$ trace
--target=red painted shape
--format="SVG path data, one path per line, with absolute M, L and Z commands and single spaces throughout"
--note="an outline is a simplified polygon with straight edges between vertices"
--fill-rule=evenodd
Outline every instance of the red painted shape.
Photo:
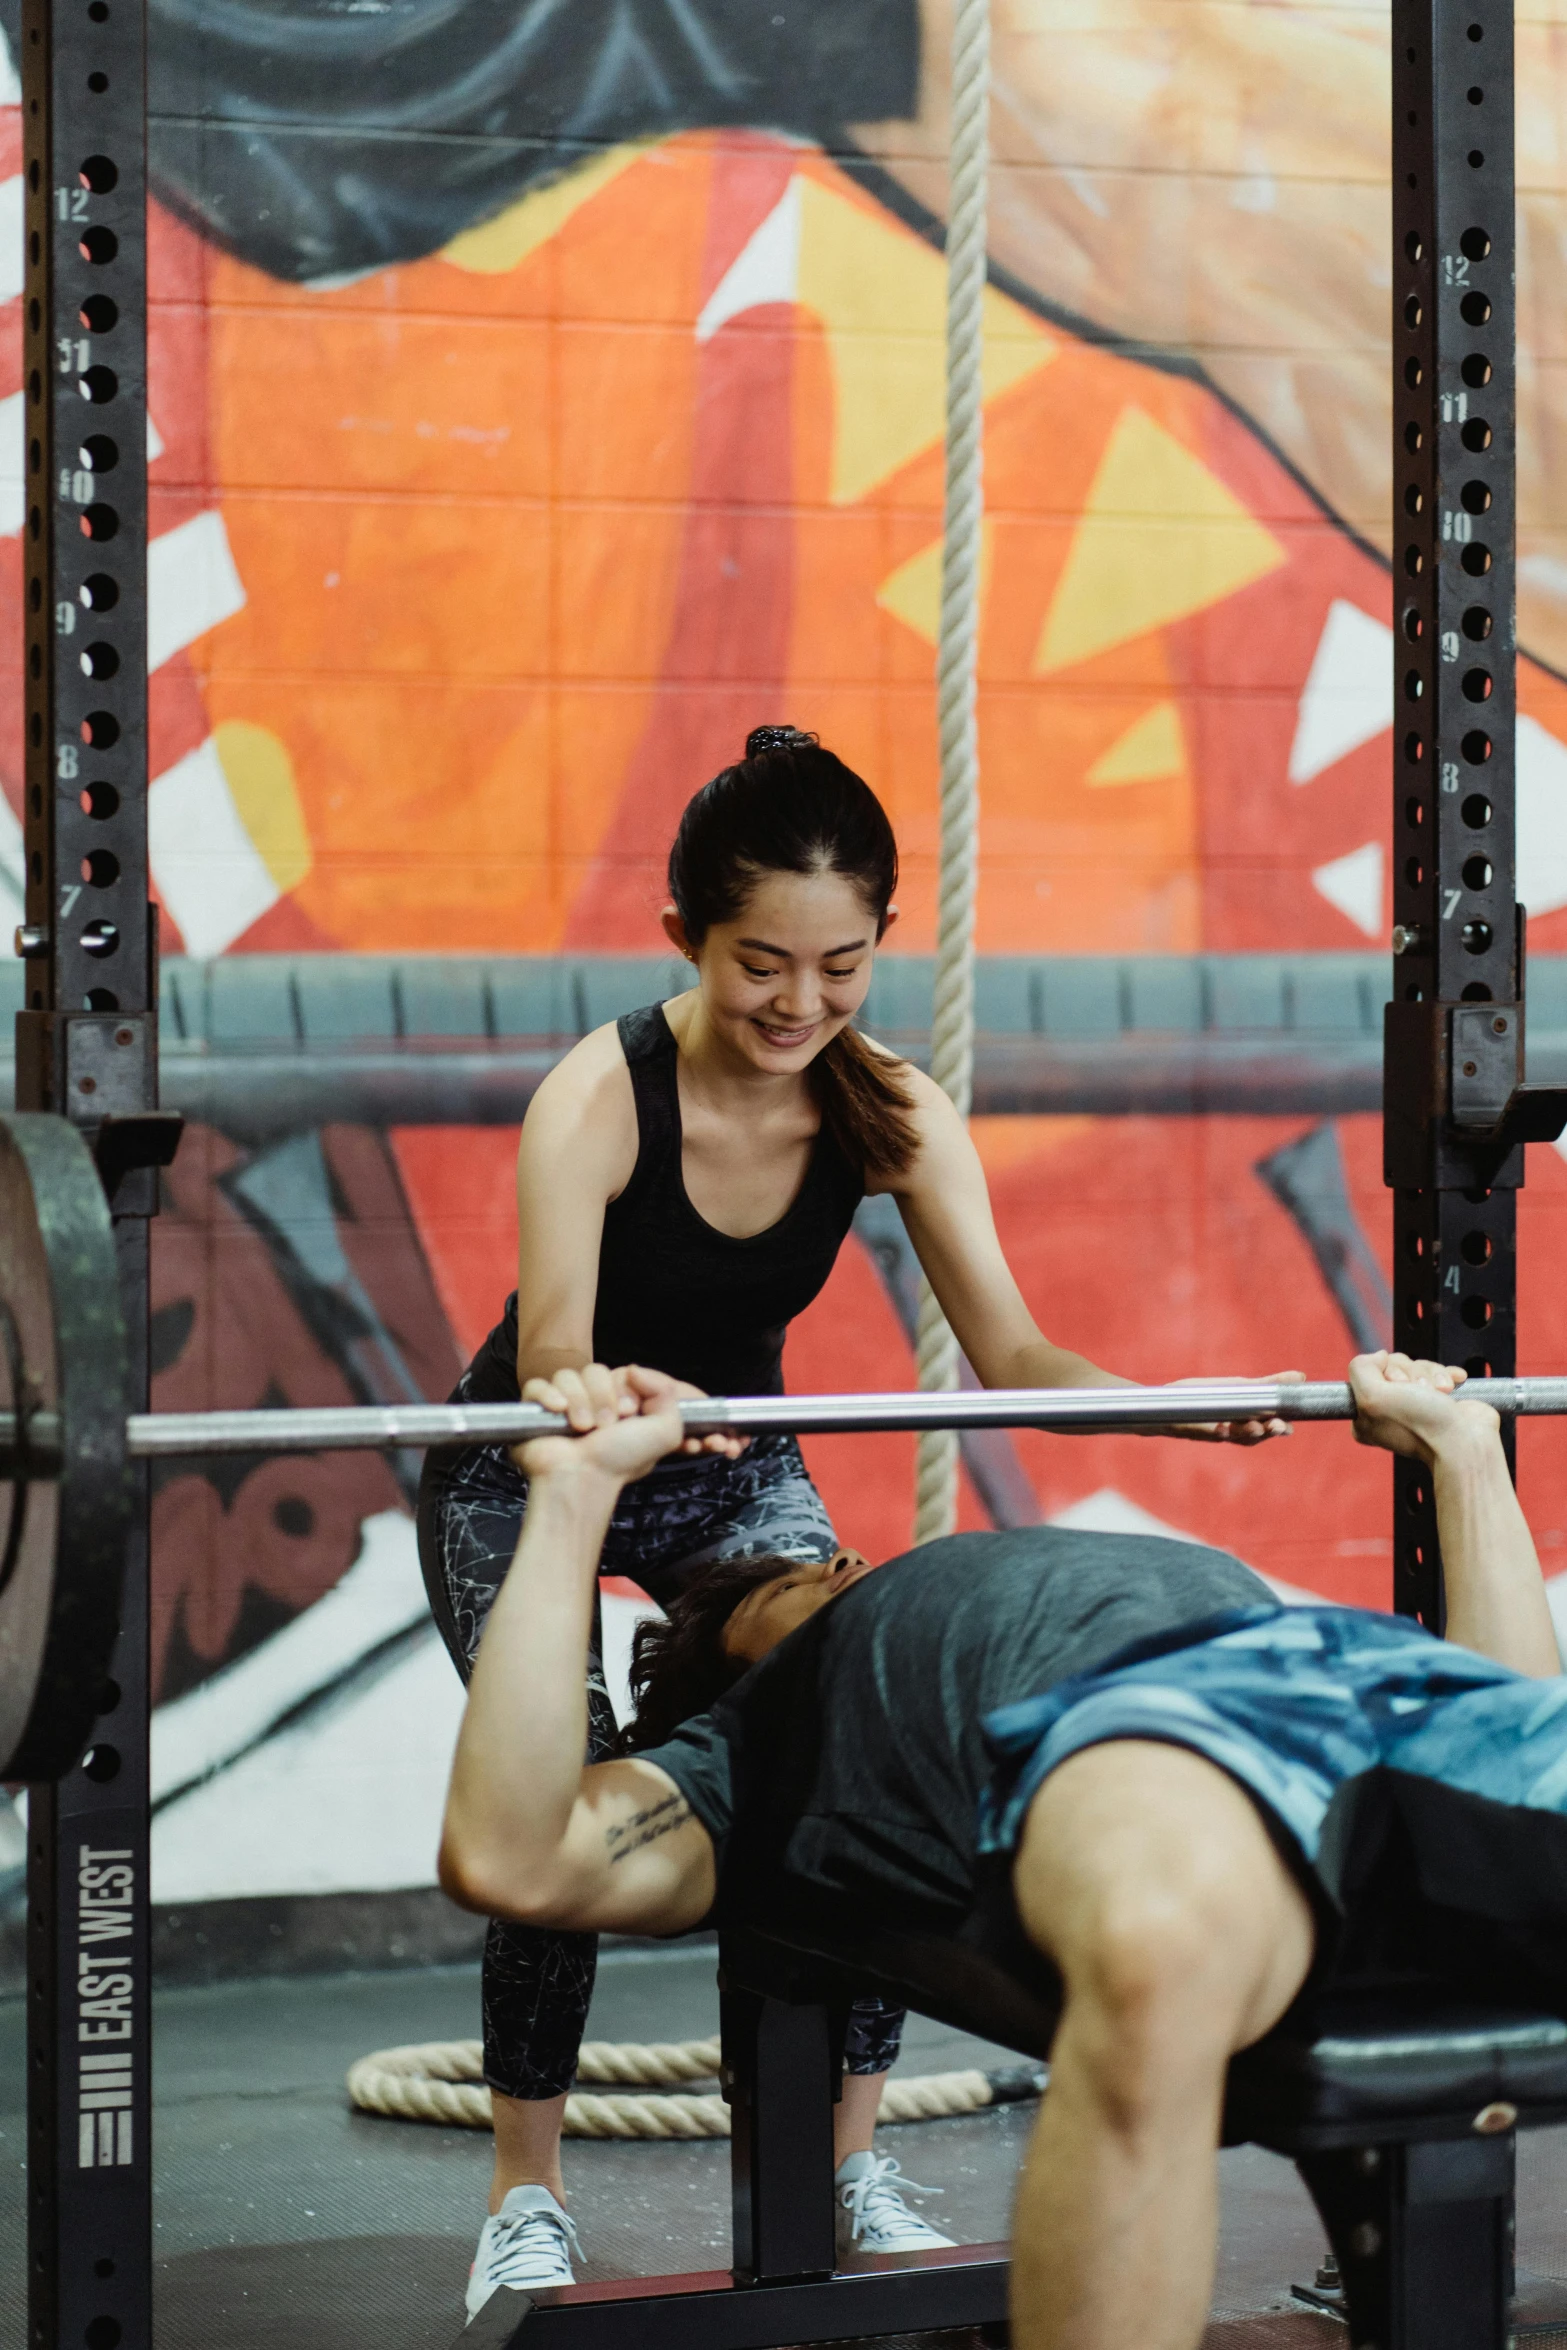
M 395 1129 L 391 1137 L 394 1158 L 437 1292 L 464 1361 L 470 1357 L 500 1317 L 507 1295 L 516 1283 L 517 1246 L 515 1172 L 519 1128 L 428 1127 Z
M 300 953 L 325 951 L 335 948 L 339 942 L 318 925 L 291 894 L 280 899 L 231 943 L 228 953 Z

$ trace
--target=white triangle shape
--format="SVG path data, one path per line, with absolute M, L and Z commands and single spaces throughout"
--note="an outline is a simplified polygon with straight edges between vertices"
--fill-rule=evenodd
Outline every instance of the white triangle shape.
M 1517 896 L 1538 917 L 1567 903 L 1567 746 L 1531 717 L 1519 715 L 1516 733 L 1517 842 Z
M 1115 1488 L 1104 1487 L 1055 1512 L 1047 1522 L 1053 1527 L 1126 1535 L 1148 1535 L 1195 1543 L 1201 1539 L 1158 1518 Z M 1321 1594 L 1263 1574 L 1261 1578 L 1285 1605 L 1332 1605 Z M 1567 1574 L 1561 1578 L 1567 1601 Z
M 772 303 L 791 303 L 796 299 L 801 228 L 801 197 L 798 179 L 792 177 L 782 197 L 753 233 L 703 307 L 694 328 L 698 343 L 709 341 L 722 326 L 749 308 Z
M 1381 843 L 1373 841 L 1312 871 L 1312 884 L 1324 898 L 1368 936 L 1379 937 L 1383 924 L 1384 853 Z
M 13 913 L 20 916 L 25 903 L 26 857 L 22 827 L 4 793 L 0 789 L 0 902 L 6 897 L 14 898 L 14 906 L 7 911 L 5 919 L 8 924 Z
M 1567 1572 L 1548 1578 L 1545 1584 L 1547 1602 L 1550 1609 L 1559 1652 L 1567 1670 Z
M 20 534 L 25 522 L 28 502 L 26 487 L 26 393 L 18 392 L 0 402 L 0 538 Z
M 1297 725 L 1288 763 L 1289 780 L 1297 785 L 1305 783 L 1392 725 L 1394 714 L 1393 631 L 1342 597 L 1331 604 L 1298 706 Z
M 1109 1533 L 1158 1536 L 1192 1543 L 1200 1538 L 1162 1520 L 1113 1487 L 1103 1487 L 1056 1511 L 1047 1522 L 1054 1527 Z

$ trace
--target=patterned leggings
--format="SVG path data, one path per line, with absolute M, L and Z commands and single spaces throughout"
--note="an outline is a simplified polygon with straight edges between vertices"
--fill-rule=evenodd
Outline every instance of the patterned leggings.
M 711 1456 L 664 1465 L 622 1494 L 605 1541 L 603 1572 L 629 1576 L 659 1601 L 669 1601 L 701 1567 L 719 1558 L 770 1554 L 809 1559 L 828 1558 L 837 1546 L 830 1523 L 792 1436 L 762 1436 L 734 1463 Z M 593 1987 L 598 1937 L 491 1920 L 483 1952 L 482 1997 L 485 2079 L 491 2088 L 513 2098 L 544 2100 L 571 2088 Z M 427 1455 L 417 1520 L 421 1561 L 435 1620 L 463 1680 L 467 1680 L 489 1610 L 514 1554 L 526 1506 L 527 1483 L 501 1447 Z M 892 2065 L 901 2040 L 903 2012 L 869 1996 L 856 2004 L 849 2022 L 845 2062 L 852 2073 L 877 2074 Z M 588 1675 L 589 1761 L 611 1752 L 616 1726 L 603 1677 L 597 1619 Z

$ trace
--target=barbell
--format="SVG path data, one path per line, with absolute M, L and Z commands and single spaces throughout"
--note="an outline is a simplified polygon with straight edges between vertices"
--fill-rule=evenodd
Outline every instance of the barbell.
M 0 1120 L 0 1779 L 53 1779 L 75 1765 L 96 1719 L 118 1619 L 123 1560 L 138 1492 L 137 1462 L 161 1458 L 496 1445 L 567 1432 L 563 1418 L 527 1403 L 155 1413 L 128 1412 L 130 1353 L 121 1314 L 113 1228 L 89 1148 L 69 1122 L 48 1114 L 20 1114 Z M 1346 1382 L 1284 1383 L 1227 1379 L 1157 1387 L 702 1398 L 680 1404 L 686 1433 L 825 1433 L 1021 1428 L 1099 1434 L 1243 1419 L 1350 1420 L 1355 1408 Z M 1567 1414 L 1567 1378 L 1472 1379 L 1464 1392 L 1510 1414 Z

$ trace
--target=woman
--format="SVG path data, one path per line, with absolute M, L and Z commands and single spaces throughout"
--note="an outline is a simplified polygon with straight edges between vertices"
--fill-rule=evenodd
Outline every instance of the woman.
M 650 1365 L 712 1394 L 778 1392 L 786 1326 L 823 1287 L 864 1193 L 892 1192 L 929 1280 L 980 1380 L 989 1387 L 1114 1385 L 1121 1382 L 1038 1331 L 1000 1250 L 978 1154 L 953 1107 L 927 1077 L 855 1032 L 877 948 L 895 917 L 896 844 L 870 788 L 812 736 L 776 726 L 753 731 L 743 760 L 712 780 L 687 807 L 669 860 L 665 932 L 699 974 L 695 990 L 588 1035 L 548 1077 L 531 1103 L 519 1150 L 519 1288 L 456 1390 L 460 1400 L 515 1400 L 524 1381 L 591 1362 Z M 492 1922 L 484 1960 L 485 2073 L 494 2099 L 496 2163 L 491 2205 L 468 2293 L 471 2314 L 501 2282 L 521 2288 L 569 2282 L 572 2243 L 559 2164 L 560 2125 L 592 1988 L 594 1939 Z M 665 1601 L 716 1559 L 832 1559 L 837 1539 L 793 1437 L 776 1434 L 742 1450 L 714 1438 L 626 1490 L 602 1562 Z M 429 1456 L 420 1510 L 421 1549 L 436 1619 L 465 1677 L 519 1535 L 527 1482 L 504 1448 Z M 867 1999 L 852 2017 L 836 2132 L 841 2235 L 862 2249 L 888 2252 L 944 2241 L 903 2203 L 897 2165 L 871 2151 L 882 2076 L 896 2055 L 902 2017 Z M 616 1727 L 598 1669 L 590 1689 L 591 1758 L 611 1752 Z M 1273 1430 L 1251 1423 L 1221 1433 L 1252 1442 Z

